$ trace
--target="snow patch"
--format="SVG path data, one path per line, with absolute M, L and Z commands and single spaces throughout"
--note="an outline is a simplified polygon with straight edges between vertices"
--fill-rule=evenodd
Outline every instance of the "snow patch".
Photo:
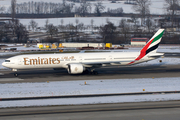
M 76 95 L 99 94 L 121 93 L 142 92 L 144 88 L 146 92 L 167 91 L 176 91 L 180 90 L 180 78 L 154 78 L 156 79 L 148 78 L 144 78 L 140 79 L 120 79 L 100 80 L 88 80 L 87 85 L 84 84 L 85 80 L 73 81 L 68 81 L 52 82 L 46 83 L 48 82 L 34 83 L 12 83 L 0 84 L 1 91 L 0 94 L 0 98 L 4 98 L 25 97 L 36 97 L 45 96 Z
M 88 85 L 84 85 L 85 80 L 73 81 L 68 81 L 52 82 L 46 83 L 48 82 L 34 83 L 12 83 L 0 84 L 1 91 L 0 94 L 0 98 L 24 97 L 50 96 L 67 95 L 78 95 L 99 94 L 122 93 L 128 93 L 143 92 L 144 88 L 146 92 L 167 91 L 179 91 L 180 89 L 180 78 L 154 78 L 156 79 L 148 78 L 143 78 L 141 79 L 121 79 L 99 80 L 88 80 Z M 0 104 L 0 108 L 9 107 L 15 107 L 36 106 L 59 105 L 67 105 L 88 104 L 111 103 L 133 102 L 154 101 L 180 100 L 180 95 L 178 94 L 155 94 L 153 95 L 142 95 L 122 96 L 104 97 L 82 98 L 72 98 L 56 99 L 34 100 L 30 100 L 8 101 L 1 101 Z

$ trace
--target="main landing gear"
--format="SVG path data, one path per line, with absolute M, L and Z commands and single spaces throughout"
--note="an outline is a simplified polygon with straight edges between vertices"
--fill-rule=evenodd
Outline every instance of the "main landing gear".
M 98 72 L 94 70 L 95 71 L 90 72 L 90 74 L 97 75 L 98 73 Z
M 86 69 L 84 72 L 84 74 L 97 75 L 99 73 L 93 69 Z

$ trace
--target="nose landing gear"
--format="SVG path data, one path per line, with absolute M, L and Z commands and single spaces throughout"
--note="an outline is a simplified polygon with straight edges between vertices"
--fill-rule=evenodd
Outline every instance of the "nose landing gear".
M 14 76 L 17 77 L 18 77 L 17 69 L 12 69 L 12 71 L 15 71 Z
M 18 77 L 18 74 L 16 73 L 13 74 L 15 75 L 13 76 Z
M 18 77 L 18 73 L 14 73 L 14 76 L 17 77 Z

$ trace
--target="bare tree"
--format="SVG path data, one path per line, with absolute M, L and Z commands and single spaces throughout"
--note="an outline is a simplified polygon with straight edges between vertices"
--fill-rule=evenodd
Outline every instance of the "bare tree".
M 61 21 L 61 26 L 63 26 L 64 20 L 62 18 L 61 20 L 60 23 Z
M 70 14 L 72 11 L 73 7 L 73 3 L 69 4 L 66 3 L 65 0 L 62 2 L 64 3 L 56 3 L 48 2 L 50 3 L 46 2 L 26 2 L 15 5 L 17 6 L 17 13 L 26 13 L 33 14 L 31 13 L 38 14 L 49 14 L 47 13 L 54 14 L 59 14 L 66 13 Z
M 1 29 L 0 31 L 0 42 L 2 42 L 3 41 L 4 33 Z
M 12 20 L 14 23 L 14 20 L 16 12 L 16 0 L 11 0 L 11 10 Z
M 110 22 L 108 17 L 107 19 L 106 17 L 106 21 L 107 23 Z
M 148 29 L 148 32 L 150 32 L 151 28 L 154 26 L 153 23 L 152 19 L 149 17 L 148 17 L 146 21 L 146 25 Z
M 0 29 L 0 42 L 5 42 L 3 40 L 6 35 L 6 33 L 4 25 L 2 26 L 1 24 Z
M 15 30 L 14 32 L 15 29 L 15 26 L 16 22 L 15 22 L 16 8 L 16 0 L 11 0 L 11 13 L 13 25 L 12 29 L 13 27 L 13 36 L 14 34 Z
M 94 21 L 95 20 L 91 19 L 91 27 L 93 33 L 93 27 Z
M 75 29 L 76 29 L 74 25 L 72 23 L 68 23 L 70 24 L 66 25 L 66 29 L 67 28 L 69 32 L 69 35 L 68 38 L 69 36 L 72 42 L 74 41 Z
M 98 16 L 101 16 L 101 12 L 105 9 L 105 6 L 103 6 L 101 1 L 98 1 L 98 2 L 94 4 L 95 8 L 95 9 L 94 13 Z
M 141 15 L 141 25 L 145 23 L 145 19 L 148 14 L 150 14 L 150 11 L 149 6 L 151 5 L 151 1 L 149 0 L 136 0 L 136 4 L 134 5 L 133 5 L 132 9 L 133 9 Z
M 76 35 L 77 33 L 78 29 L 77 25 L 78 27 L 79 19 L 75 19 L 76 25 Z
M 7 42 L 5 43 L 11 42 L 11 41 L 13 37 L 12 38 L 13 28 L 14 26 L 12 21 L 7 21 L 2 27 L 1 25 L 0 32 L 0 38 L 2 42 Z
M 137 31 L 138 27 L 139 27 L 138 22 L 138 17 L 136 15 L 132 15 L 131 17 L 131 21 L 134 23 L 133 28 L 134 31 Z
M 49 24 L 47 27 L 47 33 L 51 35 L 51 40 L 52 38 L 52 36 L 58 34 L 58 30 L 57 27 L 52 24 Z
M 79 23 L 78 25 L 78 29 L 81 30 L 83 30 L 84 26 L 84 24 L 83 23 Z
M 79 19 L 75 19 L 76 24 L 75 28 L 76 26 L 76 41 L 79 41 L 79 33 L 78 35 L 79 28 L 78 27 L 79 23 Z
M 165 0 L 166 4 L 165 2 L 165 5 L 164 5 L 167 11 L 171 18 L 171 23 L 173 24 L 171 24 L 173 28 L 174 24 L 174 22 L 175 16 L 179 10 L 180 8 L 179 4 L 179 0 Z
M 49 22 L 48 18 L 45 22 L 45 28 L 47 31 L 49 23 Z
M 103 41 L 104 43 L 109 42 L 111 42 L 112 43 L 116 35 L 116 31 L 115 33 L 116 28 L 113 23 L 109 22 L 105 25 L 104 26 L 100 26 L 100 30 L 99 31 L 102 37 L 103 37 Z
M 34 32 L 35 27 L 36 29 L 38 25 L 38 23 L 33 20 L 31 20 L 29 24 L 30 24 L 30 25 Z
M 79 22 L 79 19 L 75 19 L 76 25 L 76 27 Z
M 61 25 L 58 26 L 59 31 L 63 32 L 64 30 L 64 25 L 63 27 L 64 20 L 62 19 L 61 20 L 60 19 Z
M 119 22 L 119 26 L 121 29 L 121 34 L 123 37 L 125 43 L 129 43 L 128 38 L 129 38 L 129 34 L 128 34 L 130 30 L 130 26 L 129 25 L 126 21 L 125 19 L 121 19 L 120 24 Z
M 0 12 L 4 13 L 3 12 L 5 11 L 5 7 L 3 6 L 1 7 L 0 5 Z
M 85 15 L 89 12 L 91 7 L 91 3 L 84 1 L 84 2 L 80 4 L 80 6 L 77 11 L 79 13 L 81 13 L 79 14 L 85 17 Z
M 40 2 L 37 2 L 36 9 L 36 13 L 39 14 L 40 14 Z
M 28 31 L 27 31 L 25 26 L 18 21 L 20 20 L 16 20 L 15 23 L 15 34 L 17 38 L 17 40 L 13 42 L 17 42 L 20 43 L 21 42 L 26 43 L 28 39 Z
M 63 6 L 67 5 L 66 4 L 66 1 L 64 0 L 63 1 Z

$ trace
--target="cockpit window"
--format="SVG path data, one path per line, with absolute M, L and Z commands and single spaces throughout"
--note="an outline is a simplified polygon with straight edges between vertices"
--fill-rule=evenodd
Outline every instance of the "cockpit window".
M 5 62 L 10 62 L 10 60 L 5 60 Z

